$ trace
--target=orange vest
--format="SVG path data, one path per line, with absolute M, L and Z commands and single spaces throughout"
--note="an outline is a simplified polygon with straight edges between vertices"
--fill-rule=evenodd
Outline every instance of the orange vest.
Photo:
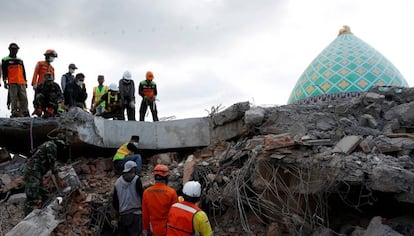
M 36 65 L 32 80 L 32 86 L 37 85 L 38 85 L 43 82 L 45 74 L 49 72 L 50 73 L 51 73 L 53 78 L 55 78 L 53 66 L 49 63 L 45 61 L 39 61 Z
M 149 98 L 155 97 L 154 96 L 154 89 L 150 88 L 144 88 L 143 91 L 144 96 L 145 96 Z
M 26 84 L 26 81 L 24 68 L 22 60 L 18 58 L 6 57 L 4 58 L 3 59 L 3 63 L 8 66 L 7 67 L 7 71 L 3 74 L 3 79 L 7 78 L 9 84 Z
M 168 217 L 167 235 L 172 236 L 186 236 L 194 234 L 193 225 L 193 217 L 197 212 L 202 210 L 194 204 L 189 202 L 182 202 L 176 203 L 171 206 Z
M 113 158 L 113 161 L 119 160 L 123 160 L 125 157 L 126 156 L 133 154 L 134 152 L 129 150 L 127 147 L 127 145 L 130 143 L 128 142 L 124 144 L 117 150 L 117 151 Z

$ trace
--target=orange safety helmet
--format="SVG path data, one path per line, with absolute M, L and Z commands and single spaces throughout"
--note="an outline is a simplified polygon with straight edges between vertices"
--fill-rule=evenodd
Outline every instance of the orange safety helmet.
M 163 176 L 165 177 L 169 175 L 169 169 L 166 165 L 160 164 L 159 164 L 155 166 L 153 170 L 153 174 L 154 176 L 157 175 Z
M 52 49 L 48 49 L 44 54 L 46 56 L 56 57 L 57 59 L 58 56 L 56 51 Z
M 154 77 L 153 73 L 151 71 L 147 71 L 146 74 L 146 79 L 152 81 Z

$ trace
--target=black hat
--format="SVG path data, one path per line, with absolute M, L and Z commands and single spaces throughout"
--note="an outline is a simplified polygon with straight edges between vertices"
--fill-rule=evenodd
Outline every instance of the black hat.
M 72 64 L 69 64 L 68 68 L 71 69 L 78 69 L 75 64 L 71 63 Z
M 10 43 L 8 50 L 9 49 L 13 49 L 11 48 L 18 49 L 19 49 L 19 46 L 15 43 Z

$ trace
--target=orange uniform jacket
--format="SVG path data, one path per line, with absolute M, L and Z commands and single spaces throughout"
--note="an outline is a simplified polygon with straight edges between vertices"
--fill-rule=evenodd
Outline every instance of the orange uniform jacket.
M 33 76 L 32 82 L 32 86 L 37 85 L 43 82 L 44 78 L 44 76 L 47 72 L 51 73 L 53 78 L 55 78 L 53 66 L 48 62 L 44 61 L 39 61 L 36 65 L 35 70 Z
M 168 213 L 170 208 L 174 203 L 178 202 L 177 192 L 172 188 L 163 183 L 157 183 L 152 186 L 146 189 L 143 194 L 142 210 L 143 230 L 147 230 L 147 232 L 152 232 L 152 236 L 165 236 L 167 227 Z

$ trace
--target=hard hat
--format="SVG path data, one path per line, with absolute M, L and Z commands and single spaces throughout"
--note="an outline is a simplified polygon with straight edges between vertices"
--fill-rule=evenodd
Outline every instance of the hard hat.
M 166 165 L 160 164 L 159 164 L 155 166 L 153 172 L 154 177 L 156 175 L 164 176 L 164 177 L 169 175 L 169 169 Z
M 53 75 L 52 77 L 52 73 L 48 72 L 46 74 L 45 72 L 44 79 L 46 81 L 54 80 Z
M 130 72 L 130 70 L 129 72 L 128 70 L 123 73 L 123 78 L 127 80 L 131 80 L 132 76 Z
M 146 74 L 146 79 L 149 80 L 153 80 L 154 76 L 152 72 L 150 71 L 149 70 Z
M 111 83 L 109 86 L 109 90 L 112 91 L 119 91 L 118 85 L 114 83 Z
M 58 57 L 57 52 L 56 51 L 52 49 L 48 49 L 44 54 L 45 56 Z
M 184 186 L 182 191 L 183 193 L 184 194 L 190 197 L 200 197 L 201 195 L 201 186 L 199 182 L 195 181 L 188 181 Z
M 72 64 L 69 64 L 68 68 L 71 69 L 78 69 L 75 64 L 71 63 Z
M 124 168 L 123 173 L 129 172 L 132 168 L 136 168 L 137 166 L 136 162 L 132 161 L 128 161 L 124 164 Z

